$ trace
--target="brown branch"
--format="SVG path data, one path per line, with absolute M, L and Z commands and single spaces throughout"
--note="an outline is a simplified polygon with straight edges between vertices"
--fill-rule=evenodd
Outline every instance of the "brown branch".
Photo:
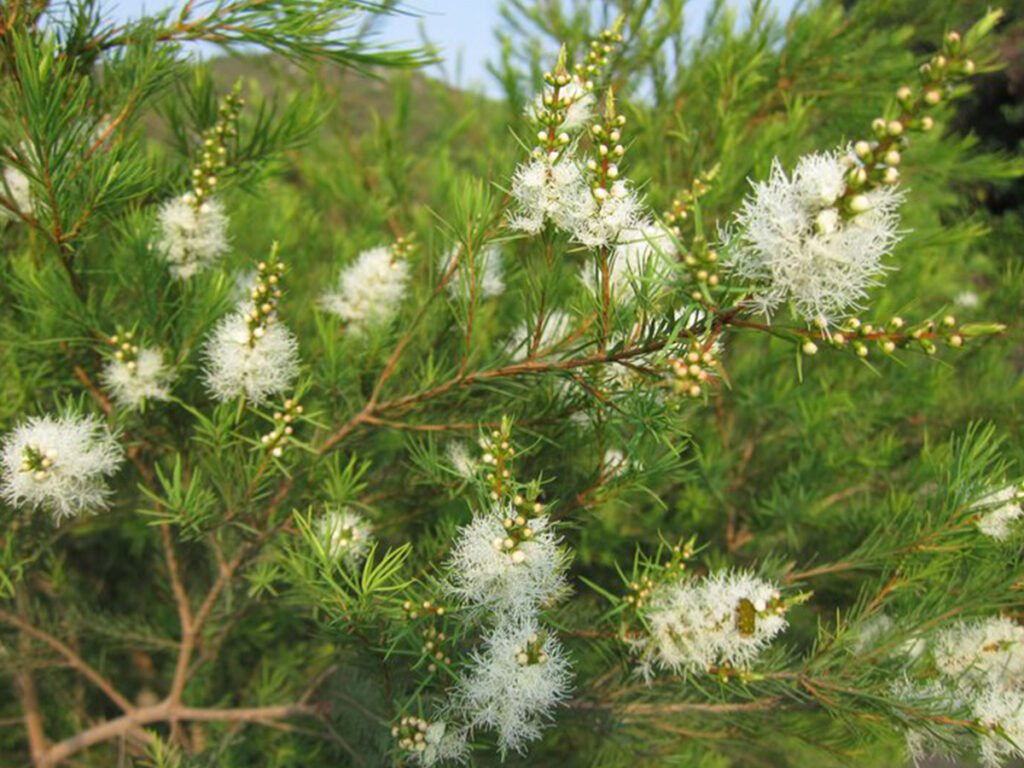
M 307 704 L 294 704 L 249 708 L 224 709 L 175 706 L 166 701 L 153 706 L 137 709 L 121 717 L 94 726 L 54 745 L 42 753 L 36 763 L 41 768 L 49 768 L 56 765 L 82 750 L 105 741 L 126 736 L 142 726 L 154 723 L 187 721 L 242 722 L 261 723 L 289 716 L 317 716 L 317 708 Z
M 126 712 L 133 710 L 131 704 L 105 677 L 89 664 L 77 653 L 63 642 L 44 631 L 32 625 L 27 621 L 16 615 L 0 609 L 0 621 L 15 627 L 25 634 L 47 645 L 63 657 L 69 664 L 73 668 L 106 694 L 119 708 Z
M 41 759 L 47 748 L 47 741 L 35 681 L 31 671 L 27 666 L 23 665 L 17 669 L 15 676 L 21 695 L 24 722 L 27 733 L 32 760 L 37 765 L 42 765 Z M 20 585 L 16 593 L 17 606 L 20 613 L 27 617 L 29 610 L 28 598 Z M 22 654 L 27 654 L 29 647 L 29 633 L 22 629 L 19 639 L 19 649 Z M 27 618 L 21 620 L 27 625 Z

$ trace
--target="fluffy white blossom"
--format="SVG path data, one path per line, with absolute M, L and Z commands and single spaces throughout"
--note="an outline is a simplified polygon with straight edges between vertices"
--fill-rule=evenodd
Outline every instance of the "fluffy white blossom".
M 650 636 L 645 652 L 645 674 L 650 674 L 650 664 L 674 671 L 703 671 L 715 665 L 728 664 L 742 668 L 747 667 L 756 657 L 787 625 L 778 587 L 750 573 L 738 571 L 711 574 L 702 580 L 684 579 L 656 591 L 645 614 L 650 628 Z
M 500 249 L 497 245 L 490 245 L 473 255 L 473 271 L 476 284 L 476 294 L 478 298 L 491 298 L 501 295 L 505 290 Z M 451 277 L 446 286 L 454 299 L 469 295 L 469 270 L 465 263 L 466 259 L 463 254 L 460 266 Z M 444 253 L 440 263 L 441 275 L 446 274 L 451 269 L 453 261 L 462 249 L 458 245 Z
M 787 300 L 792 302 L 797 313 L 809 321 L 834 321 L 858 306 L 886 268 L 881 261 L 899 240 L 897 209 L 903 197 L 891 187 L 880 187 L 857 196 L 857 207 L 865 210 L 845 219 L 837 205 L 846 188 L 847 153 L 839 151 L 804 156 L 789 177 L 778 160 L 774 161 L 768 181 L 753 184 L 753 192 L 737 216 L 737 231 L 731 240 L 726 262 L 733 273 L 755 284 L 754 303 L 768 315 Z
M 562 596 L 569 590 L 564 574 L 570 559 L 546 513 L 531 517 L 509 505 L 497 505 L 476 514 L 471 522 L 459 529 L 448 565 L 450 573 L 447 586 L 450 593 L 465 603 L 490 609 L 501 614 L 524 616 Z
M 478 460 L 474 459 L 465 443 L 460 441 L 453 441 L 448 444 L 446 452 L 449 464 L 456 474 L 465 479 L 470 479 L 477 473 L 479 466 Z
M 411 763 L 428 767 L 444 762 L 464 763 L 469 753 L 465 730 L 450 727 L 446 722 L 441 720 L 429 721 L 414 717 L 403 717 L 401 725 L 393 728 L 392 733 L 398 740 L 398 746 L 407 752 Z
M 896 681 L 891 687 L 891 696 L 915 711 L 938 714 L 960 711 L 964 706 L 964 702 L 958 694 L 938 681 L 920 683 L 904 677 Z M 952 746 L 964 740 L 956 738 L 961 734 L 943 733 L 946 738 L 942 739 L 931 729 L 908 725 L 904 732 L 909 760 L 916 767 L 932 756 L 948 754 Z
M 192 193 L 187 193 L 182 196 L 170 199 L 161 206 L 158 216 L 160 230 L 156 242 L 157 250 L 166 261 L 172 274 L 179 279 L 186 279 L 215 265 L 229 250 L 228 229 L 228 219 L 221 202 L 213 197 L 196 206 Z
M 570 223 L 570 230 L 574 239 L 588 248 L 597 248 L 615 245 L 623 241 L 639 228 L 648 214 L 636 193 L 623 181 L 615 181 L 608 191 L 598 190 L 606 194 L 601 198 L 596 198 L 593 193 L 588 192 L 585 203 Z
M 524 359 L 528 357 L 546 357 L 556 352 L 563 342 L 572 332 L 574 319 L 571 315 L 561 310 L 553 310 L 545 314 L 539 330 L 536 318 L 528 318 L 514 329 L 506 345 L 506 349 L 518 359 Z
M 621 449 L 614 447 L 610 447 L 605 450 L 602 459 L 602 473 L 605 479 L 614 478 L 628 471 L 631 467 L 631 463 L 629 459 Z
M 981 303 L 980 298 L 976 292 L 969 290 L 957 294 L 954 298 L 954 302 L 960 307 L 966 309 L 973 309 L 978 307 Z
M 977 522 L 977 526 L 982 533 L 1000 541 L 1009 538 L 1013 530 L 1013 524 L 1024 515 L 1024 508 L 1021 503 L 1024 498 L 1024 490 L 1018 486 L 1011 485 L 989 494 L 972 506 L 972 510 L 982 512 Z
M 980 738 L 980 751 L 983 762 L 988 766 L 995 768 L 1014 758 L 1024 758 L 1024 691 L 994 688 L 983 692 L 973 703 L 971 709 L 978 722 L 988 730 Z
M 894 687 L 895 696 L 918 708 L 928 708 L 940 715 L 966 710 L 983 731 L 952 730 L 944 735 L 961 747 L 967 747 L 973 736 L 983 762 L 994 768 L 1013 758 L 1024 758 L 1024 628 L 1009 619 L 996 616 L 972 621 L 959 621 L 941 632 L 932 643 L 932 657 L 940 678 L 924 685 L 905 682 Z M 940 750 L 942 743 L 923 730 L 911 728 L 908 732 L 908 744 L 915 762 Z
M 554 107 L 565 108 L 565 113 L 561 122 L 554 127 L 559 131 L 574 132 L 585 126 L 593 117 L 596 104 L 595 95 L 582 83 L 575 78 L 557 89 L 557 100 L 555 86 L 546 84 L 543 92 L 536 97 L 533 106 L 535 117 L 547 113 Z
M 936 665 L 940 672 L 958 685 L 981 688 L 1013 681 L 1024 684 L 1024 627 L 1004 617 L 992 617 L 980 620 L 958 622 L 945 630 L 936 638 L 933 651 Z
M 396 257 L 392 248 L 382 246 L 363 251 L 353 263 L 340 271 L 336 289 L 321 296 L 320 304 L 323 309 L 336 315 L 348 323 L 348 328 L 360 335 L 370 327 L 383 325 L 391 321 L 397 313 L 407 290 L 409 279 L 408 262 Z
M 563 152 L 558 159 L 536 158 L 518 167 L 512 179 L 511 194 L 517 204 L 515 213 L 510 217 L 508 223 L 510 228 L 532 234 L 538 234 L 548 221 L 563 231 L 572 232 L 579 219 L 587 214 L 594 204 L 593 198 L 577 161 L 569 152 Z
M 364 560 L 373 543 L 373 538 L 369 524 L 362 516 L 347 509 L 330 509 L 317 522 L 317 533 L 325 552 L 331 560 L 340 561 L 352 568 Z
M 877 613 L 861 623 L 852 639 L 851 648 L 858 655 L 872 650 L 880 640 L 892 630 L 894 622 L 887 614 Z
M 0 184 L 0 193 L 21 213 L 27 215 L 33 215 L 35 211 L 34 202 L 31 192 L 29 179 L 23 172 L 16 168 L 8 166 L 3 169 L 2 180 Z M 0 206 L 0 220 L 15 218 L 16 214 L 5 206 Z
M 139 409 L 145 400 L 166 400 L 170 395 L 170 384 L 173 378 L 173 372 L 166 366 L 161 350 L 152 348 L 142 348 L 136 353 L 134 360 L 111 359 L 105 367 L 102 376 L 104 384 L 118 404 L 125 408 L 132 409 Z
M 0 496 L 12 506 L 42 507 L 53 513 L 56 520 L 92 509 L 106 507 L 110 493 L 105 479 L 116 472 L 122 460 L 121 448 L 101 422 L 93 416 L 69 415 L 57 418 L 48 416 L 30 418 L 4 437 L 0 457 L 3 475 Z
M 214 329 L 203 351 L 206 365 L 204 372 L 205 381 L 214 398 L 221 401 L 227 401 L 243 395 L 255 403 L 262 403 L 270 396 L 286 390 L 298 374 L 299 359 L 297 338 L 280 320 L 261 328 L 258 337 L 253 337 L 248 326 L 249 304 L 242 304 L 236 311 L 223 318 Z
M 552 632 L 539 626 L 534 618 L 509 619 L 500 622 L 485 639 L 483 650 L 473 654 L 471 669 L 458 684 L 457 701 L 466 718 L 473 726 L 491 728 L 496 731 L 500 750 L 504 753 L 510 750 L 523 753 L 528 742 L 538 738 L 551 720 L 553 709 L 570 694 L 572 679 L 571 666 L 561 644 Z

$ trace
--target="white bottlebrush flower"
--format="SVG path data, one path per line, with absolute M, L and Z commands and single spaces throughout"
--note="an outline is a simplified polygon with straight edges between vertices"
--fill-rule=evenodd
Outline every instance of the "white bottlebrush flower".
M 895 624 L 887 614 L 877 613 L 861 623 L 852 637 L 851 648 L 858 655 L 871 651 L 878 644 L 879 640 L 890 632 Z
M 396 740 L 397 746 L 406 753 L 410 763 L 429 767 L 441 763 L 464 763 L 469 753 L 466 729 L 453 728 L 443 720 L 430 721 L 416 716 L 403 716 L 398 724 L 392 727 L 392 735 Z
M 977 293 L 968 289 L 958 294 L 954 298 L 954 302 L 960 307 L 964 309 L 973 309 L 978 307 L 981 302 Z
M 257 285 L 259 281 L 259 275 L 256 269 L 241 269 L 236 271 L 230 276 L 231 284 L 231 288 L 228 296 L 236 304 L 245 302 L 251 299 L 253 290 Z
M 865 210 L 844 220 L 836 205 L 845 191 L 846 152 L 836 151 L 803 157 L 790 177 L 776 159 L 768 181 L 753 184 L 754 190 L 737 215 L 737 231 L 731 241 L 726 263 L 734 274 L 755 284 L 754 303 L 768 315 L 787 300 L 792 302 L 797 313 L 809 321 L 834 321 L 857 307 L 885 269 L 881 259 L 892 250 L 899 238 L 897 209 L 903 197 L 891 187 L 880 187 L 857 196 Z
M 685 579 L 658 590 L 652 598 L 646 613 L 650 632 L 645 662 L 675 671 L 703 671 L 712 666 L 726 663 L 741 668 L 747 667 L 756 657 L 787 625 L 777 586 L 754 575 L 743 571 L 722 571 L 700 580 Z
M 649 277 L 653 295 L 671 276 L 671 265 L 676 249 L 670 234 L 660 225 L 649 222 L 622 232 L 609 258 L 609 293 L 613 302 L 625 301 L 633 296 L 633 283 L 640 284 L 645 276 Z M 596 296 L 601 296 L 603 292 L 602 278 L 599 270 L 592 265 L 586 265 L 582 277 L 587 289 Z
M 243 395 L 255 403 L 263 403 L 269 396 L 286 390 L 298 374 L 299 359 L 297 338 L 283 323 L 277 321 L 261 329 L 258 338 L 252 338 L 248 325 L 249 305 L 243 303 L 238 309 L 225 317 L 218 323 L 204 349 L 205 366 L 204 379 L 214 398 L 223 402 Z
M 574 317 L 561 310 L 553 310 L 545 314 L 541 323 L 535 318 L 527 318 L 524 323 L 514 329 L 506 345 L 506 350 L 517 359 L 525 359 L 529 357 L 547 357 L 562 350 L 562 343 L 573 331 Z
M 371 327 L 383 325 L 391 321 L 397 313 L 406 292 L 410 276 L 407 262 L 396 257 L 392 248 L 382 246 L 363 251 L 352 264 L 344 268 L 340 272 L 336 289 L 321 296 L 320 304 L 323 309 L 336 315 L 348 323 L 348 327 L 356 334 L 361 334 Z
M 228 229 L 228 219 L 221 202 L 214 198 L 206 200 L 197 207 L 191 192 L 171 199 L 161 206 L 158 216 L 160 229 L 156 242 L 156 250 L 165 259 L 173 276 L 180 279 L 186 279 L 216 264 L 229 250 Z
M 105 479 L 116 472 L 122 460 L 121 448 L 101 422 L 91 415 L 83 417 L 69 415 L 58 418 L 49 416 L 30 418 L 5 436 L 0 454 L 3 475 L 0 496 L 12 506 L 42 507 L 53 513 L 56 520 L 92 509 L 107 507 L 110 492 Z
M 1024 692 L 1019 690 L 992 689 L 979 693 L 978 698 L 971 703 L 971 710 L 980 725 L 988 730 L 980 736 L 980 750 L 982 761 L 985 765 L 995 768 L 1005 765 L 1009 760 L 1024 758 Z
M 424 740 L 424 748 L 420 750 L 414 748 L 419 763 L 427 767 L 442 763 L 464 763 L 470 753 L 465 731 L 452 728 L 442 721 L 434 721 L 428 726 Z
M 893 698 L 912 711 L 917 712 L 941 714 L 960 711 L 964 706 L 964 702 L 957 692 L 934 680 L 927 683 L 920 683 L 904 677 L 893 683 L 890 690 Z M 908 725 L 904 732 L 909 760 L 915 766 L 919 766 L 927 759 L 936 756 L 944 756 L 955 746 L 970 746 L 962 738 L 962 734 L 944 728 L 941 739 L 934 728 L 923 728 Z
M 575 78 L 565 85 L 557 88 L 557 97 L 554 85 L 546 85 L 543 93 L 537 96 L 533 104 L 534 116 L 538 117 L 548 113 L 554 107 L 564 108 L 565 113 L 561 122 L 554 126 L 556 131 L 574 132 L 585 126 L 593 117 L 596 104 L 596 99 L 592 91 Z
M 630 469 L 631 463 L 629 459 L 621 449 L 614 447 L 610 447 L 605 450 L 602 459 L 601 468 L 602 474 L 606 480 L 617 477 Z
M 496 505 L 489 509 L 476 514 L 471 522 L 458 530 L 448 565 L 450 574 L 447 585 L 449 592 L 464 603 L 490 609 L 502 614 L 524 616 L 564 595 L 569 590 L 564 574 L 570 559 L 568 551 L 562 546 L 547 515 L 528 516 L 509 505 Z
M 142 348 L 135 355 L 135 360 L 125 360 L 111 359 L 105 367 L 102 375 L 104 384 L 118 404 L 127 409 L 138 409 L 145 400 L 166 400 L 170 395 L 170 384 L 174 375 L 165 364 L 162 353 L 159 349 L 149 348 Z
M 596 199 L 593 193 L 588 192 L 586 205 L 571 223 L 571 231 L 574 239 L 588 248 L 598 248 L 616 245 L 641 226 L 647 214 L 640 200 L 624 181 L 615 181 L 602 199 Z
M 507 221 L 511 229 L 537 235 L 549 221 L 562 231 L 573 231 L 577 221 L 593 207 L 594 201 L 577 161 L 571 154 L 563 151 L 558 160 L 536 158 L 518 167 L 512 179 L 511 194 L 517 204 L 515 213 Z
M 477 298 L 491 298 L 501 295 L 505 290 L 500 249 L 497 245 L 489 245 L 474 255 L 473 269 Z M 447 287 L 454 299 L 469 295 L 469 269 L 465 264 L 466 258 L 464 254 L 460 258 L 460 264 L 449 280 Z M 440 263 L 441 275 L 448 274 L 454 260 L 461 250 L 461 246 L 455 246 L 444 253 Z
M 317 533 L 327 555 L 331 560 L 343 562 L 351 568 L 362 562 L 373 543 L 373 537 L 369 525 L 363 517 L 347 509 L 330 509 L 317 522 Z
M 933 651 L 936 666 L 943 675 L 956 685 L 980 689 L 1024 682 L 1024 628 L 1009 619 L 999 616 L 973 621 L 960 621 L 945 630 L 936 638 Z
M 549 630 L 540 627 L 533 617 L 519 620 L 507 619 L 500 622 L 485 639 L 483 649 L 473 655 L 472 667 L 458 685 L 457 701 L 468 722 L 477 727 L 491 728 L 496 731 L 501 752 L 514 751 L 522 753 L 529 742 L 539 738 L 543 730 L 550 722 L 555 707 L 569 696 L 572 682 L 571 664 L 556 636 Z
M 1006 540 L 1013 531 L 1013 524 L 1024 515 L 1024 508 L 1021 503 L 1024 499 L 1024 489 L 1018 486 L 1010 485 L 987 495 L 970 508 L 981 513 L 976 525 L 982 533 L 996 540 Z
M 459 441 L 453 441 L 448 444 L 446 453 L 449 465 L 458 476 L 468 480 L 475 476 L 479 468 L 479 462 L 471 455 L 466 443 Z
M 8 166 L 3 169 L 2 179 L 0 177 L 0 194 L 22 214 L 31 216 L 35 214 L 34 203 L 32 196 L 29 179 L 23 172 L 16 168 Z M 0 220 L 17 218 L 17 214 L 5 205 L 0 205 Z

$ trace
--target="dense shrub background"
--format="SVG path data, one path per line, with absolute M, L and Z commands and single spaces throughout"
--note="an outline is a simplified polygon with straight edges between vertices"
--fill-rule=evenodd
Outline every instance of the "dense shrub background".
M 77 305 L 46 238 L 10 223 L 0 229 L 0 426 L 90 395 L 74 368 L 97 369 L 87 332 L 137 322 L 182 354 L 179 398 L 212 411 L 195 375 L 198 341 L 228 304 L 233 270 L 247 270 L 276 240 L 291 270 L 282 312 L 301 339 L 311 381 L 310 408 L 326 430 L 358 411 L 402 333 L 415 328 L 389 396 L 424 390 L 439 370 L 457 368 L 464 341 L 453 306 L 438 300 L 415 327 L 414 318 L 436 283 L 440 254 L 483 222 L 495 223 L 527 130 L 523 111 L 562 40 L 579 52 L 586 38 L 624 12 L 628 34 L 613 74 L 629 127 L 628 173 L 659 212 L 701 173 L 718 167 L 701 215 L 712 235 L 777 155 L 789 166 L 802 154 L 857 138 L 948 28 L 965 29 L 986 7 L 969 0 L 870 0 L 812 3 L 788 19 L 775 19 L 764 2 L 738 15 L 718 4 L 698 37 L 680 27 L 678 2 L 624 1 L 568 5 L 508 3 L 502 58 L 494 63 L 505 99 L 454 90 L 432 79 L 430 68 L 357 72 L 318 60 L 305 69 L 276 55 L 246 52 L 234 57 L 164 64 L 184 77 L 151 95 L 145 110 L 117 138 L 154 169 L 137 200 L 106 212 L 74 247 L 87 301 Z M 637 546 L 656 548 L 659 538 L 698 535 L 703 566 L 767 564 L 778 575 L 857 557 L 864 565 L 811 584 L 812 600 L 794 612 L 774 665 L 825 642 L 847 612 L 892 578 L 893 548 L 928 521 L 936 488 L 966 434 L 1020 471 L 1024 457 L 1022 367 L 1024 198 L 1020 178 L 1024 34 L 1019 7 L 1012 7 L 992 40 L 1005 69 L 979 77 L 973 95 L 942 111 L 941 130 L 915 140 L 904 156 L 904 238 L 890 261 L 896 268 L 864 317 L 955 315 L 961 320 L 1006 322 L 1005 335 L 960 350 L 868 362 L 826 350 L 797 369 L 792 344 L 753 332 L 733 331 L 724 354 L 729 385 L 679 412 L 646 414 L 642 403 L 610 415 L 601 439 L 572 427 L 554 377 L 524 377 L 460 389 L 395 420 L 422 425 L 515 418 L 519 441 L 534 445 L 520 472 L 548 479 L 544 496 L 561 509 L 575 553 L 576 600 L 556 618 L 565 629 L 584 630 L 605 607 L 582 579 L 621 592 L 615 564 L 628 568 Z M 269 546 L 225 592 L 187 696 L 225 706 L 292 699 L 320 674 L 335 741 L 297 730 L 198 724 L 188 727 L 181 766 L 388 765 L 389 724 L 413 683 L 408 671 L 388 670 L 374 625 L 345 627 L 296 587 L 279 557 L 285 543 Z M 35 618 L 116 679 L 134 699 L 163 695 L 179 630 L 154 528 L 156 507 L 131 471 L 121 474 L 115 509 L 52 529 L 39 523 L 26 530 L 13 510 L 0 509 L 0 569 L 6 607 L 15 581 L 29 586 Z M 509 758 L 509 765 L 898 765 L 902 735 L 840 696 L 832 709 L 809 695 L 793 715 L 718 713 L 616 718 L 568 708 L 529 758 Z M 470 507 L 436 467 L 450 433 L 380 426 L 356 432 L 287 502 L 296 509 L 313 502 L 303 494 L 334 479 L 338 495 L 365 503 L 385 544 L 412 543 L 415 563 L 438 562 Z M 222 195 L 232 220 L 233 249 L 222 275 L 187 286 L 169 283 L 148 244 L 154 203 L 179 190 L 188 172 L 187 131 L 239 77 L 248 100 L 241 134 L 259 135 L 260 108 L 277 103 L 276 135 L 264 135 L 270 154 L 229 180 Z M 362 340 L 346 337 L 310 306 L 341 264 L 401 233 L 417 243 L 412 294 L 391 329 Z M 65 735 L 118 712 L 75 677 L 46 646 L 21 647 L 6 627 L 0 637 L 0 765 L 29 764 L 12 672 L 28 664 L 39 680 L 47 726 Z M 938 593 L 978 610 L 1000 603 L 1018 616 L 1020 592 L 992 593 L 995 580 L 1019 585 L 1019 545 L 972 550 L 968 560 L 917 561 L 893 595 L 892 613 L 914 627 L 943 605 Z M 472 338 L 474 368 L 494 367 L 508 333 L 545 288 L 548 301 L 573 299 L 583 255 L 566 251 L 545 262 L 534 243 L 501 234 L 508 287 L 503 299 L 477 309 Z M 196 459 L 211 482 L 193 528 L 174 518 L 186 584 L 204 585 L 218 570 L 202 539 L 244 472 L 230 468 L 238 447 Z M 175 404 L 124 421 L 145 458 L 165 473 L 202 438 L 213 446 L 223 437 Z M 580 675 L 578 691 L 599 690 L 622 659 L 606 644 L 583 636 L 568 640 Z M 601 457 L 607 447 L 621 448 L 638 470 L 596 485 Z M 133 753 L 103 746 L 75 757 L 81 766 L 147 764 Z M 882 691 L 884 663 L 848 672 L 849 684 Z M 687 696 L 706 687 L 727 698 L 735 692 L 712 679 L 680 683 Z M 349 461 L 366 467 L 357 484 L 340 479 Z M 481 751 L 477 765 L 498 761 Z

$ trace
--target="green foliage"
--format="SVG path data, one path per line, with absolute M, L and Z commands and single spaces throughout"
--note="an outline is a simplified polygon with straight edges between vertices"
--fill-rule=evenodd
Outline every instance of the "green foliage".
M 981 78 L 996 78 L 1022 23 L 969 1 L 919 0 L 809 3 L 783 21 L 762 1 L 742 12 L 716 1 L 699 32 L 685 25 L 683 0 L 504 4 L 500 49 L 491 65 L 503 98 L 454 90 L 414 70 L 435 54 L 370 44 L 375 18 L 396 4 L 361 0 L 190 3 L 122 25 L 110 24 L 98 2 L 79 0 L 51 13 L 44 3 L 11 3 L 0 14 L 0 160 L 24 178 L 30 207 L 17 200 L 10 174 L 0 186 L 0 432 L 7 434 L 29 417 L 69 411 L 99 416 L 126 452 L 107 509 L 54 523 L 48 512 L 0 502 L 0 753 L 17 765 L 262 766 L 417 765 L 391 734 L 403 716 L 455 722 L 453 688 L 468 676 L 492 618 L 446 592 L 454 540 L 479 511 L 510 503 L 508 531 L 528 537 L 515 514 L 549 514 L 571 559 L 572 596 L 540 611 L 573 660 L 575 688 L 542 738 L 508 764 L 724 766 L 901 765 L 904 730 L 926 730 L 953 747 L 985 724 L 938 701 L 907 703 L 893 681 L 935 677 L 933 658 L 904 654 L 961 618 L 1020 615 L 1021 524 L 1006 542 L 981 534 L 977 501 L 1021 478 L 1022 209 L 989 210 L 984 202 L 1011 192 L 1024 170 L 1019 157 L 964 125 L 972 81 L 959 81 L 934 110 L 935 130 L 912 134 L 902 151 L 901 238 L 857 328 L 811 328 L 784 309 L 766 323 L 745 309 L 751 286 L 713 265 L 753 179 L 766 179 L 775 158 L 791 169 L 800 156 L 872 137 L 872 120 L 902 116 L 895 93 L 957 28 Z M 551 225 L 534 237 L 510 228 L 512 174 L 538 140 L 530 109 L 555 61 L 584 61 L 595 38 L 621 16 L 621 33 L 597 79 L 625 118 L 623 167 L 680 252 L 665 277 L 650 259 L 628 282 L 632 302 L 614 303 L 582 285 L 607 277 L 607 251 L 587 250 Z M 779 584 L 789 627 L 747 667 L 715 664 L 704 673 L 637 675 L 637 649 L 653 626 L 640 593 L 738 568 Z M 283 257 L 279 319 L 297 336 L 301 365 L 292 385 L 263 402 L 210 396 L 208 338 L 251 288 L 256 262 Z M 228 93 L 245 94 L 214 187 L 230 221 L 230 253 L 190 280 L 171 279 L 158 245 L 162 205 L 193 188 Z M 325 310 L 319 298 L 365 250 L 385 244 L 409 267 L 408 287 L 393 320 L 358 331 Z M 169 397 L 127 410 L 104 377 L 128 328 L 139 345 L 159 347 L 175 374 Z M 470 765 L 499 764 L 492 731 L 472 730 Z M 501 249 L 504 292 L 487 297 L 481 281 L 492 248 Z M 184 56 L 188 41 L 214 43 L 231 56 L 202 61 Z M 366 529 L 324 528 L 331 510 L 355 514 Z M 559 335 L 556 310 L 572 319 Z

